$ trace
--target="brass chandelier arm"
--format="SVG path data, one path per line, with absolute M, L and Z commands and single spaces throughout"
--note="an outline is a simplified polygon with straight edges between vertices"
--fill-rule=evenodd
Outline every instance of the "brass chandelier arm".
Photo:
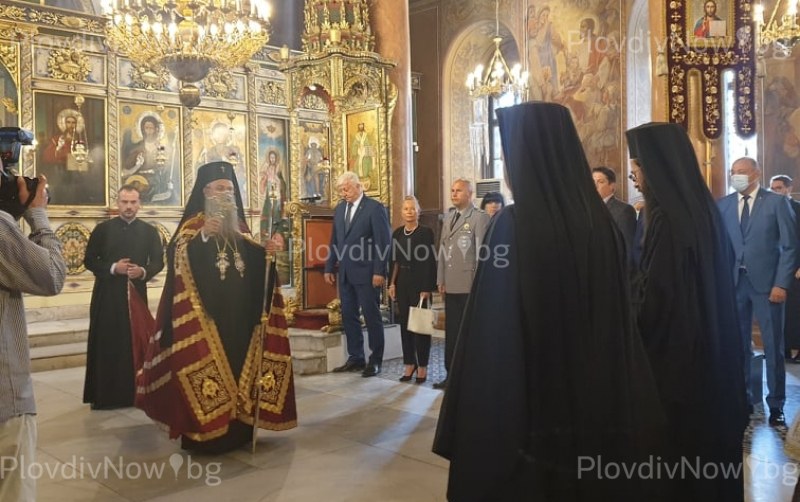
M 125 55 L 136 63 L 163 65 L 181 82 L 196 82 L 204 78 L 213 67 L 228 69 L 243 65 L 269 40 L 269 25 L 270 7 L 266 0 L 159 0 L 106 0 L 104 7 L 108 21 L 106 31 L 108 47 L 113 51 Z

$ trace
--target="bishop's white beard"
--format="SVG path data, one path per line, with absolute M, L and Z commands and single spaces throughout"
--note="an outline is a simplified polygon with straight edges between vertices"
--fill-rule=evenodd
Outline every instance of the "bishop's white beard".
M 224 238 L 232 238 L 236 236 L 240 233 L 240 229 L 238 217 L 238 209 L 232 195 L 216 195 L 205 198 L 205 209 L 204 213 L 208 218 L 217 217 L 222 220 L 222 224 L 220 236 Z

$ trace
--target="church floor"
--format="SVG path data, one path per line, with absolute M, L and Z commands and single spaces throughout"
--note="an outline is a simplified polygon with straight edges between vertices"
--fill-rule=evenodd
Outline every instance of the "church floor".
M 331 374 L 296 378 L 299 427 L 285 433 L 261 431 L 256 454 L 245 449 L 217 457 L 184 454 L 176 441 L 172 441 L 139 410 L 92 411 L 81 403 L 84 368 L 75 368 L 34 374 L 39 426 L 38 457 L 30 475 L 38 478 L 38 501 L 71 501 L 273 501 L 298 502 L 317 501 L 445 501 L 448 463 L 430 452 L 442 394 L 429 386 L 436 378 L 421 386 L 397 382 L 403 361 L 386 361 L 381 378 L 363 378 L 358 374 Z M 755 417 L 747 434 L 745 463 L 747 500 L 754 502 L 790 501 L 798 470 L 783 454 L 781 432 L 767 426 L 763 413 Z M 787 385 L 786 419 L 791 420 L 800 410 L 800 365 L 791 365 Z M 441 343 L 436 343 L 433 357 L 440 357 Z

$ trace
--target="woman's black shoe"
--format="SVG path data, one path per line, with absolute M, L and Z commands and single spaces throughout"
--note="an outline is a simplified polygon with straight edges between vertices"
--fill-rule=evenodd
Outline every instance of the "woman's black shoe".
M 413 367 L 412 372 L 408 375 L 404 375 L 399 378 L 400 383 L 401 382 L 406 382 L 411 381 L 414 375 L 417 370 L 418 366 L 415 364 Z

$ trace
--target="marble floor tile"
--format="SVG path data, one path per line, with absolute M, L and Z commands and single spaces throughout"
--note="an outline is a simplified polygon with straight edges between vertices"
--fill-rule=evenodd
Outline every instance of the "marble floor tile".
M 84 371 L 83 367 L 35 374 L 34 381 L 38 410 L 39 435 L 37 461 L 44 471 L 38 481 L 39 502 L 83 501 L 110 502 L 179 501 L 195 502 L 238 501 L 301 502 L 323 500 L 332 502 L 391 501 L 445 501 L 448 462 L 430 452 L 443 393 L 424 386 L 401 383 L 394 378 L 363 378 L 358 374 L 329 374 L 296 378 L 298 428 L 282 432 L 260 431 L 255 455 L 248 447 L 220 456 L 193 455 L 181 450 L 179 441 L 168 439 L 167 432 L 135 408 L 95 412 L 81 402 Z M 747 502 L 771 502 L 790 501 L 800 469 L 782 450 L 786 430 L 769 427 L 762 409 L 752 420 L 745 443 L 744 467 Z M 800 412 L 800 365 L 788 368 L 786 415 L 790 421 Z

